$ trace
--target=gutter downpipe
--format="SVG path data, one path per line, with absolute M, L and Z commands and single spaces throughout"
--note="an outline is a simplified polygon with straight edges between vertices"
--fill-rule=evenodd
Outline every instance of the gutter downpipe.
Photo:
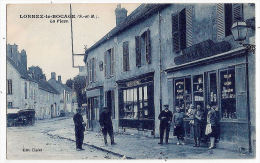
M 160 111 L 162 111 L 162 81 L 161 77 L 162 79 L 162 73 L 161 75 L 162 71 L 162 65 L 161 50 L 161 14 L 159 9 L 158 14 L 158 22 L 159 20 L 158 24 L 158 28 L 159 32 L 158 30 L 159 36 L 159 58 L 160 56 L 159 65 L 160 81 Z

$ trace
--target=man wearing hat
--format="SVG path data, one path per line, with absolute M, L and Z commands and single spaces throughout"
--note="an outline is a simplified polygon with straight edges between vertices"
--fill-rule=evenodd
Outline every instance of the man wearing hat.
M 172 119 L 173 115 L 171 111 L 169 111 L 169 105 L 165 104 L 167 105 L 164 105 L 164 111 L 163 109 L 159 115 L 158 119 L 160 120 L 160 142 L 157 144 L 163 144 L 163 140 L 165 129 L 166 131 L 166 138 L 165 143 L 168 144 L 168 140 L 169 136 L 170 126 Z
M 79 107 L 76 111 L 78 112 L 74 115 L 73 120 L 75 125 L 75 129 L 76 145 L 76 149 L 77 151 L 84 150 L 82 147 L 83 142 L 84 138 L 84 133 L 86 124 L 83 120 L 83 118 L 81 114 L 81 110 Z
M 102 131 L 104 138 L 104 142 L 106 146 L 107 144 L 107 133 L 109 134 L 111 141 L 111 145 L 114 145 L 115 144 L 114 140 L 113 127 L 111 117 L 111 113 L 108 108 L 109 107 L 103 107 L 103 111 L 100 115 L 100 117 L 99 121 Z

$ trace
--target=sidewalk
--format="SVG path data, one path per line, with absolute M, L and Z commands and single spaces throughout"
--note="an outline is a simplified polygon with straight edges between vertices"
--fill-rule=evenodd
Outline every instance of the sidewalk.
M 181 145 L 176 145 L 175 139 L 170 138 L 168 145 L 158 145 L 159 139 L 157 138 L 149 138 L 144 136 L 136 135 L 121 134 L 115 133 L 115 142 L 118 144 L 111 146 L 110 144 L 106 146 L 104 145 L 103 138 L 102 134 L 100 133 L 90 131 L 86 131 L 85 134 L 84 143 L 92 146 L 123 155 L 130 158 L 139 159 L 213 159 L 211 158 L 218 159 L 240 159 L 253 158 L 249 155 L 244 155 L 236 152 L 230 151 L 223 149 L 219 149 L 209 150 L 205 147 L 201 147 L 197 148 L 193 147 L 193 144 Z M 75 140 L 74 131 L 74 127 L 73 123 L 71 119 L 67 119 L 63 121 L 67 128 L 60 129 L 53 131 L 47 133 L 54 136 L 58 136 L 62 138 L 68 139 Z M 109 137 L 108 135 L 108 140 L 110 140 Z

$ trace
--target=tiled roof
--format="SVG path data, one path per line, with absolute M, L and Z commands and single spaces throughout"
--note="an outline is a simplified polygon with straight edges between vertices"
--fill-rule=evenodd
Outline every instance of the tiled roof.
M 150 16 L 156 12 L 170 5 L 168 4 L 142 4 L 136 9 L 120 24 L 115 27 L 108 33 L 91 47 L 85 51 L 84 62 L 86 62 L 87 54 L 88 53 L 96 48 L 109 39 L 123 31 L 131 26 L 136 24 Z
M 28 74 L 27 70 L 23 68 L 24 67 L 20 64 L 16 64 L 12 59 L 7 56 L 8 57 L 6 57 L 8 62 L 16 69 L 21 76 L 21 78 L 29 80 L 34 82 L 38 82 L 37 81 L 30 77 Z
M 7 56 L 7 60 L 18 72 L 21 76 L 21 78 L 38 83 L 40 89 L 50 92 L 50 93 L 59 94 L 59 92 L 51 86 L 48 82 L 44 80 L 40 80 L 38 81 L 29 76 L 28 72 L 27 70 L 23 68 L 21 64 L 16 64 L 12 59 Z
M 39 80 L 38 82 L 40 90 L 41 89 L 47 91 L 51 93 L 58 94 L 60 94 L 57 90 L 50 85 L 47 81 L 43 80 Z

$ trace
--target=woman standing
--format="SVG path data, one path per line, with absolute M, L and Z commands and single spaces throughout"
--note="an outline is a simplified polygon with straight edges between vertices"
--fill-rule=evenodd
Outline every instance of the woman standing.
M 194 116 L 194 140 L 195 142 L 194 147 L 200 147 L 200 145 L 202 134 L 203 120 L 202 122 L 203 116 L 203 112 L 200 105 L 197 105 L 197 106 Z
M 215 107 L 206 107 L 208 108 L 207 121 L 207 127 L 205 128 L 210 128 L 211 126 L 211 132 L 207 132 L 206 130 L 206 134 L 210 137 L 210 144 L 209 149 L 211 149 L 215 148 L 215 139 L 217 135 L 217 127 L 216 129 L 217 123 L 217 119 L 216 112 L 214 108 Z
M 174 128 L 174 136 L 178 136 L 177 137 L 178 140 L 177 145 L 183 144 L 182 145 L 186 144 L 184 142 L 184 130 L 183 123 L 184 113 L 182 112 L 180 112 L 180 108 L 178 107 L 176 107 L 176 114 L 175 112 L 173 116 Z

